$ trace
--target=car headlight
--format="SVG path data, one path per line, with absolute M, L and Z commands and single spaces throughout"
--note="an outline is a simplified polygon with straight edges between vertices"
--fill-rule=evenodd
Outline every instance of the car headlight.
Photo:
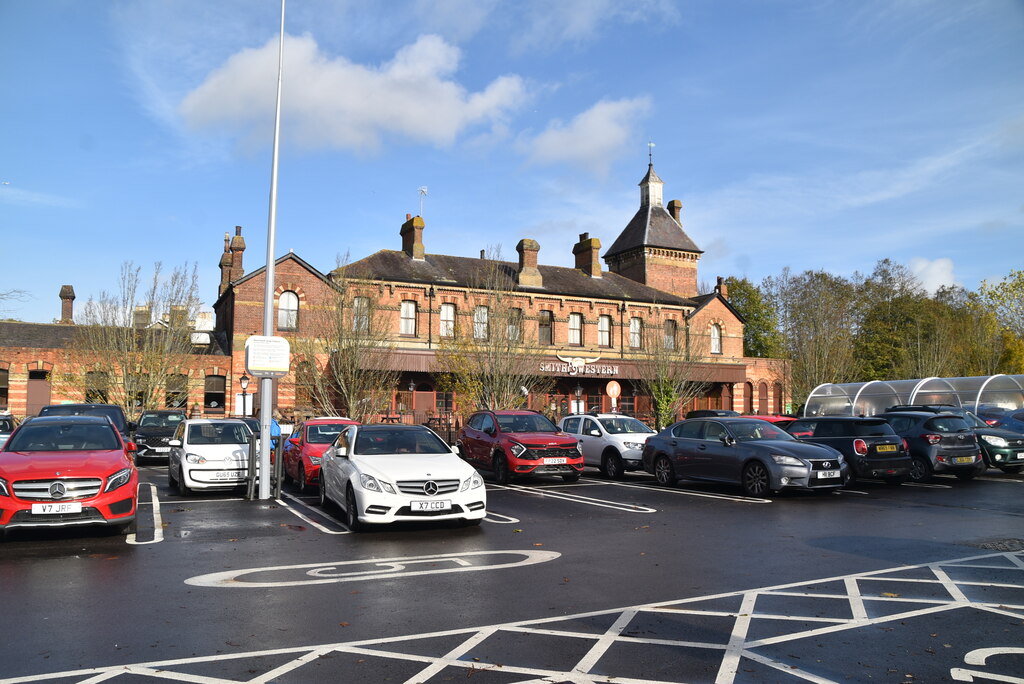
M 120 470 L 108 478 L 108 481 L 104 491 L 109 492 L 114 490 L 128 483 L 131 477 L 131 468 L 125 468 Z
M 368 474 L 360 474 L 360 484 L 365 490 L 381 493 L 386 492 L 391 494 L 395 494 L 395 490 L 389 483 L 377 480 L 376 478 Z
M 801 466 L 806 465 L 802 461 L 792 456 L 776 454 L 772 454 L 771 457 L 775 463 L 780 465 Z
M 642 450 L 645 444 L 641 442 L 623 442 L 623 446 L 628 449 L 635 450 Z
M 10 494 L 7 481 L 0 477 L 0 496 L 10 496 Z
M 464 491 L 481 487 L 484 483 L 480 475 L 475 471 L 471 476 L 464 481 L 460 491 Z
M 1004 438 L 996 436 L 990 435 L 980 435 L 982 439 L 988 443 L 993 446 L 998 447 L 1004 448 L 1008 446 L 1008 442 Z
M 188 463 L 195 464 L 202 464 L 206 463 L 205 457 L 201 455 L 192 453 L 186 453 L 185 459 Z
M 312 465 L 320 465 L 322 460 L 322 457 L 314 456 L 309 458 Z
M 528 449 L 524 446 L 516 442 L 511 442 L 509 449 L 513 456 L 517 458 L 521 457 Z
M 577 451 L 581 457 L 583 454 L 583 450 L 582 443 L 578 441 L 577 441 L 575 446 Z

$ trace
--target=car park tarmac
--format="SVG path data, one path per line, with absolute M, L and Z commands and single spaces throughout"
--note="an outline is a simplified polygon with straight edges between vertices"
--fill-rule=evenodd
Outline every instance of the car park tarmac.
M 316 496 L 285 491 L 280 500 L 249 502 L 233 492 L 182 497 L 168 490 L 162 466 L 143 466 L 136 528 L 127 539 L 88 529 L 11 532 L 0 557 L 5 615 L 18 634 L 0 644 L 0 682 L 122 680 L 150 676 L 182 681 L 445 681 L 473 676 L 475 681 L 702 681 L 715 682 L 862 681 L 946 681 L 970 671 L 1024 678 L 1020 646 L 1024 620 L 1023 481 L 995 471 L 970 483 L 939 477 L 933 486 L 896 486 L 868 480 L 836 493 L 790 493 L 759 501 L 736 495 L 734 488 L 684 482 L 673 488 L 658 487 L 648 475 L 630 473 L 620 482 L 589 472 L 575 485 L 544 477 L 497 486 L 488 480 L 488 515 L 477 529 L 441 524 L 399 524 L 383 530 L 348 535 L 340 518 L 315 506 Z

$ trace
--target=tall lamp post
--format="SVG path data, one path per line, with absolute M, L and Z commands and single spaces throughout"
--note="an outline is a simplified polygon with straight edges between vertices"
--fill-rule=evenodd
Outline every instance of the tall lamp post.
M 239 380 L 242 391 L 242 415 L 246 416 L 250 415 L 247 409 L 247 388 L 249 384 L 250 378 L 243 373 Z
M 583 413 L 584 411 L 582 406 L 580 397 L 582 396 L 583 388 L 578 381 L 574 389 L 574 393 L 576 398 L 575 402 L 574 413 Z

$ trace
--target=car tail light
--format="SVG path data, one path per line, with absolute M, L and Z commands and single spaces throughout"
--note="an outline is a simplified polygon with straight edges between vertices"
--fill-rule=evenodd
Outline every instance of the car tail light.
M 868 448 L 866 442 L 860 438 L 854 440 L 853 446 L 856 453 L 860 455 L 866 455 L 868 452 Z
M 909 444 L 906 438 L 903 438 L 903 445 L 904 451 L 910 452 L 909 451 Z
M 999 419 L 985 419 L 985 422 L 990 426 L 997 426 L 999 423 Z
M 931 445 L 939 444 L 942 438 L 941 435 L 935 434 L 925 434 L 921 436 Z

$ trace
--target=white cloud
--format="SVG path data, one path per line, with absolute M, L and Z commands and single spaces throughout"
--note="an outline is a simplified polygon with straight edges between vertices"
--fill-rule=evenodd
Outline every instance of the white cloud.
M 579 114 L 566 124 L 559 120 L 552 121 L 546 130 L 520 145 L 531 163 L 542 165 L 560 163 L 569 163 L 602 175 L 606 173 L 611 162 L 623 153 L 633 138 L 633 131 L 636 121 L 648 113 L 651 105 L 648 97 L 611 101 L 600 101 L 589 109 Z
M 933 260 L 917 257 L 913 257 L 908 264 L 912 272 L 917 276 L 925 290 L 933 295 L 941 286 L 951 286 L 959 284 L 954 274 L 954 265 L 952 260 L 948 258 L 940 258 Z
M 286 36 L 282 115 L 288 135 L 305 147 L 373 150 L 380 145 L 382 136 L 397 135 L 419 143 L 448 147 L 468 128 L 480 125 L 502 126 L 509 112 L 525 101 L 527 94 L 522 78 L 512 75 L 498 77 L 479 92 L 470 93 L 452 78 L 462 57 L 459 49 L 430 34 L 399 50 L 392 60 L 378 67 L 366 66 L 324 54 L 311 36 Z M 182 100 L 178 112 L 192 129 L 242 130 L 250 141 L 263 138 L 272 125 L 278 57 L 278 40 L 272 39 L 259 49 L 245 49 L 233 55 Z
M 658 26 L 666 26 L 676 23 L 679 19 L 678 7 L 670 0 L 632 0 L 628 3 L 617 0 L 561 0 L 554 2 L 547 0 L 535 0 L 518 4 L 522 11 L 516 31 L 510 32 L 508 37 L 512 51 L 519 53 L 531 50 L 548 50 L 566 43 L 578 44 L 597 39 L 603 27 L 615 27 L 623 24 L 648 23 Z

